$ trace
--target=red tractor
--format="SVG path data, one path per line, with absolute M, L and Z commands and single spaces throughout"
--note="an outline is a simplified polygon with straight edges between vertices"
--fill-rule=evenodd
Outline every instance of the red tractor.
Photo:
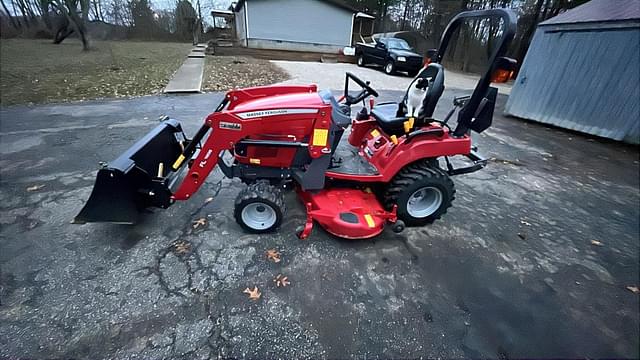
M 299 238 L 307 238 L 315 221 L 330 233 L 343 238 L 369 238 L 377 235 L 389 224 L 396 233 L 408 226 L 423 226 L 441 217 L 451 205 L 455 191 L 451 176 L 476 171 L 485 166 L 487 162 L 473 150 L 470 129 L 480 133 L 491 125 L 497 92 L 490 84 L 495 73 L 513 69 L 514 60 L 502 57 L 515 33 L 516 19 L 513 12 L 503 9 L 461 12 L 448 25 L 433 61 L 421 70 L 400 102 L 374 104 L 373 98 L 379 94 L 366 82 L 347 72 L 344 93 L 338 100 L 328 91 L 317 91 L 316 85 L 300 86 L 280 85 L 230 90 L 192 139 L 187 138 L 177 120 L 167 119 L 115 160 L 99 170 L 93 191 L 87 203 L 75 219 L 77 223 L 94 222 L 135 223 L 141 211 L 149 207 L 167 208 L 176 201 L 190 199 L 217 165 L 228 178 L 240 177 L 246 185 L 235 200 L 235 220 L 248 232 L 263 233 L 279 228 L 285 214 L 284 189 L 295 189 L 306 210 L 306 224 L 298 229 Z M 444 89 L 444 69 L 441 62 L 451 37 L 465 20 L 491 18 L 502 19 L 502 34 L 489 61 L 489 66 L 471 95 L 454 101 L 455 106 L 444 121 L 431 117 Z M 463 155 L 471 160 L 470 166 L 454 168 L 447 157 Z M 450 128 L 448 122 L 456 107 L 460 108 L 455 129 Z M 351 106 L 363 103 L 363 108 L 351 119 Z M 350 80 L 361 87 L 357 93 L 349 92 Z M 342 137 L 350 126 L 347 141 Z M 444 159 L 445 168 L 440 167 L 440 159 Z

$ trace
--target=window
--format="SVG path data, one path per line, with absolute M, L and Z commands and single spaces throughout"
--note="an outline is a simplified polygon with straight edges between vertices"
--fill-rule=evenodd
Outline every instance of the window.
M 411 48 L 405 40 L 394 38 L 389 38 L 391 39 L 386 39 L 386 44 L 388 48 L 392 49 L 411 50 Z

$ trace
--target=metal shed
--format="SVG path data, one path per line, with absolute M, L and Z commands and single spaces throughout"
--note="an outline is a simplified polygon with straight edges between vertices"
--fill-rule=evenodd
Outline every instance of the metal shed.
M 505 107 L 505 114 L 612 139 L 636 144 L 640 143 L 640 0 L 593 0 L 539 24 Z

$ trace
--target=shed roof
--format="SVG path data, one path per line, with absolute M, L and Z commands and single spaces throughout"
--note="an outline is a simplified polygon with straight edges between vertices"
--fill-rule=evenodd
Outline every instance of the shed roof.
M 595 22 L 607 22 L 640 19 L 640 1 L 636 0 L 618 0 L 614 1 L 608 0 L 591 0 L 589 2 L 567 11 L 559 15 L 540 23 L 540 25 L 548 25 L 569 24 Z
M 321 0 L 323 1 L 330 4 L 342 9 L 345 10 L 349 11 L 353 13 L 358 13 L 358 10 L 350 6 L 341 0 Z M 239 0 L 233 9 L 236 12 L 240 10 L 246 1 L 247 0 Z

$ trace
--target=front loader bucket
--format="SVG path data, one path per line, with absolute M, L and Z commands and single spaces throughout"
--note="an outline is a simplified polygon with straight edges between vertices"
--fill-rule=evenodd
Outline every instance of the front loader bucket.
M 180 125 L 176 120 L 169 119 L 159 125 L 151 131 L 115 160 L 103 166 L 98 172 L 95 184 L 87 203 L 75 218 L 73 223 L 100 222 L 106 222 L 126 224 L 133 224 L 137 222 L 140 211 L 151 206 L 165 208 L 171 204 L 171 193 L 170 186 L 174 178 L 178 176 L 179 172 L 173 172 L 170 167 L 182 153 L 185 138 Z

